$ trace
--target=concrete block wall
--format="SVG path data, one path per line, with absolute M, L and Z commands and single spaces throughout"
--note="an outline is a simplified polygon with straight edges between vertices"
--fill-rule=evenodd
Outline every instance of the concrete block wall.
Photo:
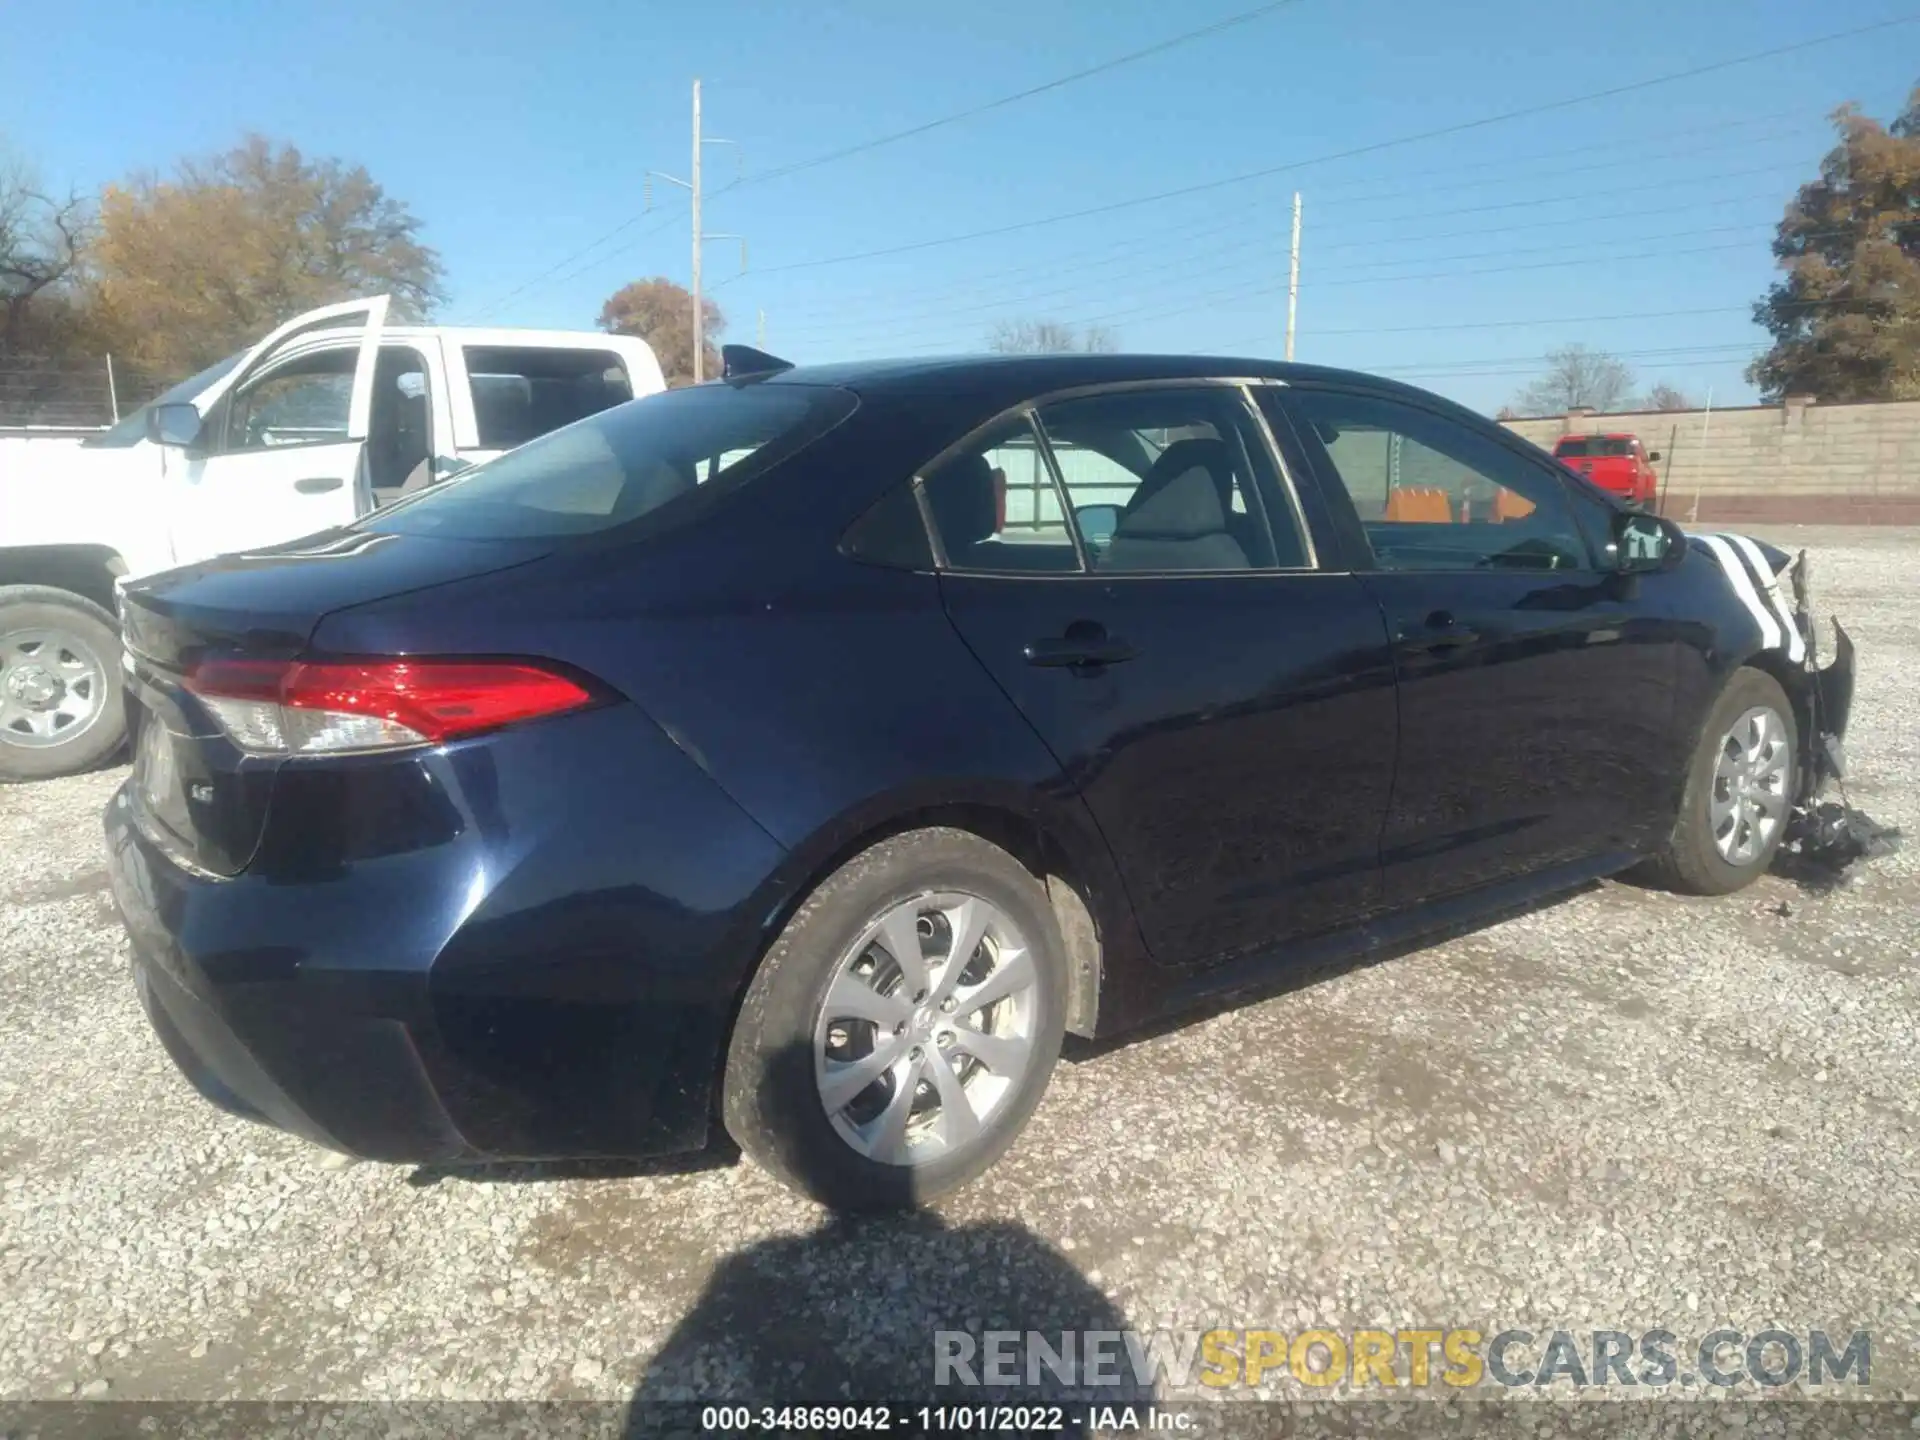
M 1665 475 L 1663 511 L 1679 519 L 1723 522 L 1920 523 L 1920 401 L 1824 405 L 1809 397 L 1787 397 L 1781 404 L 1700 411 L 1598 413 L 1580 409 L 1563 416 L 1505 421 L 1507 428 L 1549 451 L 1562 434 L 1622 432 L 1637 434 L 1649 449 L 1663 452 L 1655 467 Z

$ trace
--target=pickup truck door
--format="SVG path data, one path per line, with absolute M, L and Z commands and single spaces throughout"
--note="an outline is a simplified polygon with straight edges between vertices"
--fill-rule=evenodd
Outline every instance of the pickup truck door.
M 372 507 L 363 465 L 378 347 L 389 299 L 387 295 L 318 308 L 291 320 L 261 341 L 236 370 L 233 382 L 203 416 L 201 433 L 191 450 L 167 452 L 171 538 L 176 564 L 277 543 L 351 521 Z

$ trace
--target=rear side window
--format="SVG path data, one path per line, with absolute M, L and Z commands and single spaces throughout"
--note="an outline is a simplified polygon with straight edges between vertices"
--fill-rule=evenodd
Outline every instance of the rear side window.
M 614 351 L 542 347 L 465 346 L 464 356 L 470 380 L 480 449 L 510 448 L 633 398 L 632 381 L 621 358 Z
M 1033 427 L 1023 415 L 1002 422 L 926 471 L 922 481 L 928 512 L 941 542 L 948 569 L 993 573 L 1073 573 L 1081 568 L 1074 540 Z
M 362 529 L 474 539 L 553 538 L 597 533 L 630 523 L 708 485 L 742 483 L 788 457 L 851 413 L 857 403 L 851 392 L 829 387 L 784 385 L 701 386 L 660 393 L 600 413 L 534 441 L 365 519 Z

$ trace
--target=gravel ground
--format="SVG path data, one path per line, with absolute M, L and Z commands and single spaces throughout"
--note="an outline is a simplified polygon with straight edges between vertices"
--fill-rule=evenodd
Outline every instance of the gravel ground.
M 191 1094 L 147 1029 L 128 981 L 125 943 L 107 896 L 97 818 L 121 771 L 0 792 L 0 1398 L 215 1399 L 901 1397 L 927 1389 L 934 1328 L 1375 1327 L 1674 1330 L 1685 1344 L 1714 1326 L 1872 1332 L 1871 1396 L 1920 1397 L 1920 1148 L 1915 1097 L 1920 1091 L 1920 850 L 1911 848 L 1821 895 L 1774 878 L 1722 902 L 1682 899 L 1612 884 L 1458 940 L 1080 1057 L 1062 1067 L 1029 1132 L 989 1179 L 918 1216 L 842 1226 L 719 1151 L 617 1175 L 528 1169 L 473 1174 L 330 1166 L 303 1143 L 219 1114 Z M 1920 833 L 1920 533 L 1781 530 L 1776 537 L 1814 548 L 1823 606 L 1846 619 L 1862 653 L 1850 755 L 1854 801 L 1882 820 Z

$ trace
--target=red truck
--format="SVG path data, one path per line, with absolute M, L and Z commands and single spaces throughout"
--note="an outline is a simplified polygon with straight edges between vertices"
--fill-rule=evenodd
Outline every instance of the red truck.
M 1554 456 L 1599 487 L 1624 499 L 1628 504 L 1648 511 L 1655 508 L 1659 481 L 1652 462 L 1660 460 L 1660 451 L 1647 451 L 1638 437 L 1631 434 L 1562 435 L 1553 449 Z

